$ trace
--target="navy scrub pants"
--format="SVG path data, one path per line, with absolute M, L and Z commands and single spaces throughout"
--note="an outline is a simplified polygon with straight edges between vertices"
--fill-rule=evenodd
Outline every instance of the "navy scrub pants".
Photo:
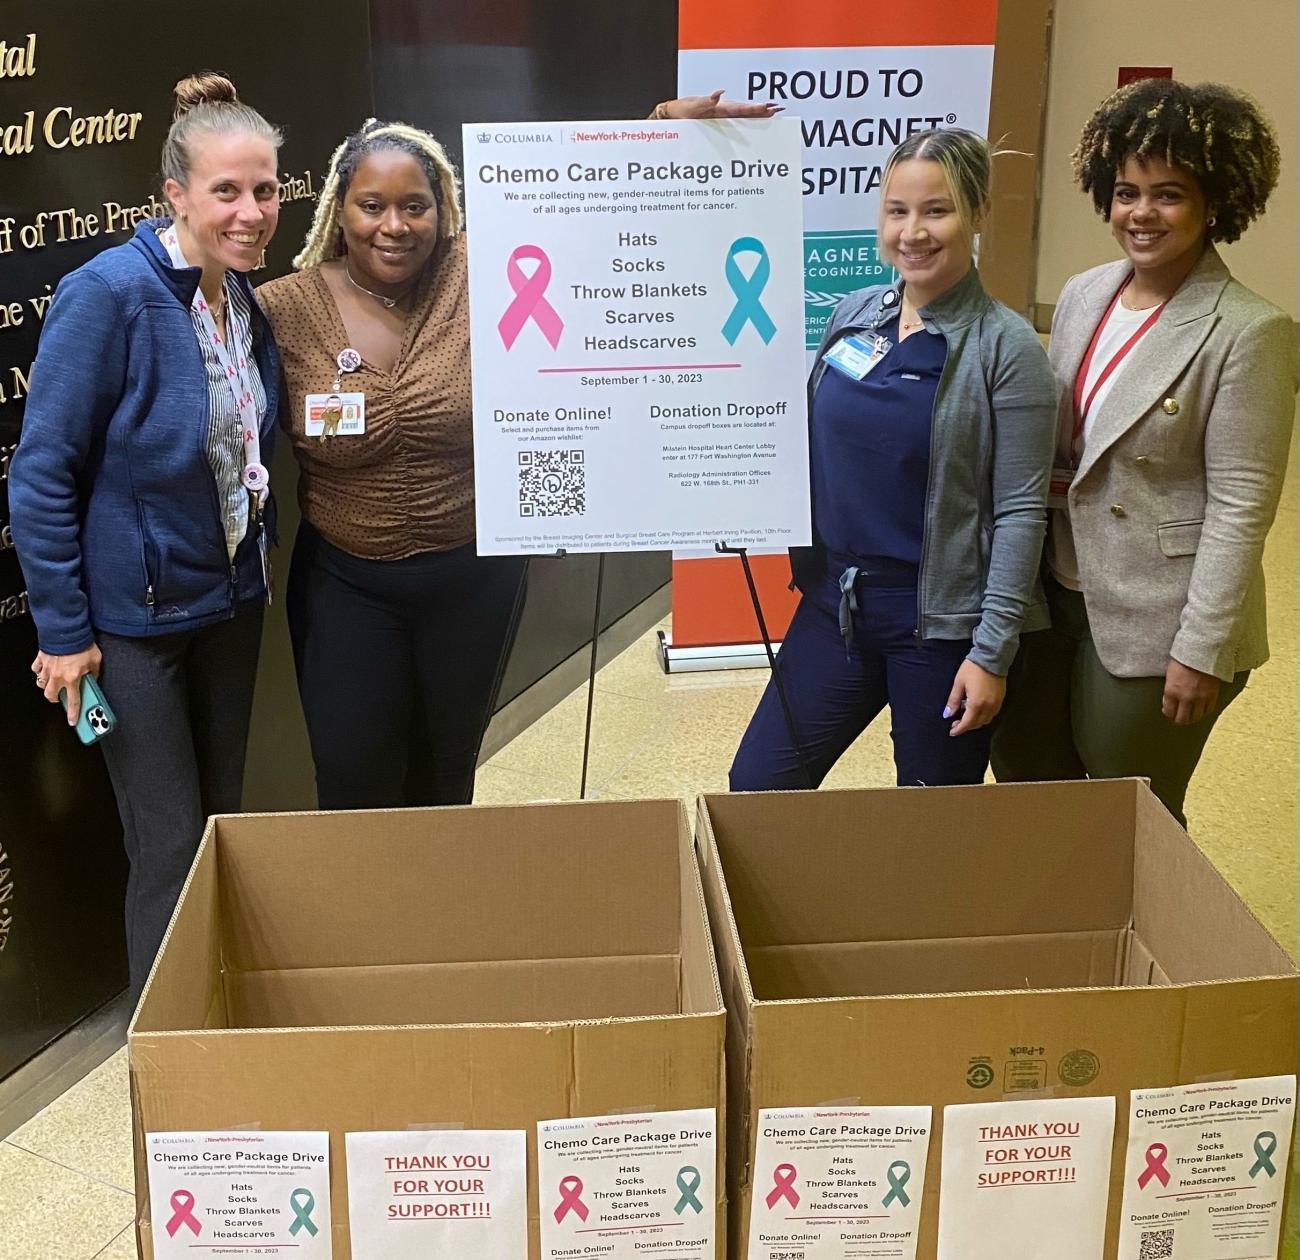
M 729 773 L 733 792 L 816 787 L 847 748 L 887 704 L 890 708 L 897 782 L 901 786 L 982 783 L 988 765 L 993 725 L 953 737 L 943 713 L 956 672 L 970 650 L 970 640 L 918 640 L 915 636 L 918 600 L 915 579 L 860 576 L 855 586 L 858 608 L 853 617 L 852 638 L 846 643 L 839 625 L 840 591 L 829 577 L 805 594 L 797 608 L 777 658 L 808 775 L 801 768 L 786 725 L 774 681 L 769 682 L 743 738 Z

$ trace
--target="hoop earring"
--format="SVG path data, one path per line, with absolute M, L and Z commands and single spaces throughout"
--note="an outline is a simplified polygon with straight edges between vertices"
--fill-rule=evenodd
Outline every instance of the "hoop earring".
M 1207 227 L 1215 227 L 1217 220 L 1216 216 L 1212 215 L 1207 219 Z

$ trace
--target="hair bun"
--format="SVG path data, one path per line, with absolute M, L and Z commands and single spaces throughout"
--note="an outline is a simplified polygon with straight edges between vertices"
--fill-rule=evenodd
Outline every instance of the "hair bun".
M 226 76 L 214 71 L 201 71 L 177 81 L 174 90 L 175 101 L 173 119 L 178 119 L 199 105 L 226 102 L 234 103 L 238 101 L 238 96 L 233 82 Z

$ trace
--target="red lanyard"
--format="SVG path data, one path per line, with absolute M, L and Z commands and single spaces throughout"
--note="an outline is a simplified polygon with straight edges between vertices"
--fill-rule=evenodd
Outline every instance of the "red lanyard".
M 1084 392 L 1087 379 L 1099 340 L 1120 297 L 1131 281 L 1131 274 L 1113 297 L 1095 330 L 1077 374 L 1074 387 L 1074 421 L 1071 445 L 1073 449 L 1084 429 L 1086 416 L 1099 390 L 1134 347 L 1156 322 L 1166 303 L 1160 303 L 1121 347 L 1101 371 L 1085 399 Z

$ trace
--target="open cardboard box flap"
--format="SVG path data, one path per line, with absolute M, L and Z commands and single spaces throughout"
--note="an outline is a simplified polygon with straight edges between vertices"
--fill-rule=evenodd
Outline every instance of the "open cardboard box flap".
M 754 1126 L 761 1108 L 840 1104 L 932 1106 L 933 1123 L 918 1259 L 935 1257 L 943 1106 L 1008 1098 L 1113 1095 L 1118 1101 L 1107 1256 L 1115 1254 L 1130 1089 L 1296 1071 L 1298 974 L 1293 962 L 1141 780 L 945 788 L 705 796 L 699 803 L 697 840 L 728 1014 L 729 1165 L 733 1255 L 746 1255 Z
M 539 1120 L 620 1112 L 722 1107 L 725 1018 L 691 832 L 678 800 L 225 817 L 211 820 L 129 1033 L 137 1179 L 137 1233 L 143 1257 L 152 1258 L 144 1145 L 146 1132 L 241 1128 L 330 1130 L 335 1255 L 349 1254 L 344 1134 L 415 1127 L 520 1128 L 529 1132 L 530 1256 L 538 1256 L 535 1126 Z M 725 1178 L 719 1177 L 719 1256 L 723 1255 Z

